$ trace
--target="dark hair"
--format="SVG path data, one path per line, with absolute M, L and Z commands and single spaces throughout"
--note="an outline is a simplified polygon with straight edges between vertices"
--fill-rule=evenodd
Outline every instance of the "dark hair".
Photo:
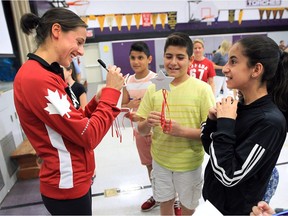
M 75 68 L 73 60 L 68 67 L 65 67 L 66 70 L 69 71 L 71 70 L 72 71 L 71 76 L 74 81 L 78 81 L 76 80 L 77 76 L 76 78 L 76 73 Z
M 42 44 L 45 40 L 51 33 L 51 29 L 53 24 L 58 23 L 61 27 L 64 32 L 67 32 L 73 30 L 78 27 L 83 27 L 87 28 L 88 26 L 87 25 L 78 15 L 71 11 L 67 9 L 63 8 L 52 8 L 44 13 L 44 15 L 40 18 L 34 14 L 30 13 L 24 14 L 21 18 L 20 22 L 22 31 L 27 35 L 31 34 L 33 29 L 36 29 L 36 34 L 35 39 L 38 46 Z
M 131 46 L 130 48 L 129 55 L 130 55 L 132 51 L 144 52 L 147 57 L 150 57 L 151 53 L 150 55 L 150 51 L 148 46 L 145 42 L 139 41 L 138 42 L 134 42 Z
M 71 70 L 72 68 L 72 72 L 71 76 L 74 81 L 78 82 L 77 79 L 77 74 L 75 68 L 74 62 L 72 61 L 70 65 Z
M 169 46 L 175 46 L 186 47 L 186 51 L 189 57 L 189 59 L 192 55 L 193 49 L 193 45 L 192 41 L 189 36 L 188 34 L 180 32 L 174 32 L 167 37 L 164 48 L 164 54 Z
M 264 70 L 263 74 L 260 82 L 267 82 L 267 87 L 268 93 L 272 95 L 275 103 L 279 108 L 282 112 L 287 112 L 288 108 L 288 102 L 287 98 L 288 94 L 288 53 L 282 52 L 276 42 L 270 38 L 266 36 L 251 36 L 240 39 L 237 43 L 241 45 L 243 49 L 242 54 L 248 58 L 248 67 L 252 67 L 259 63 L 263 64 Z

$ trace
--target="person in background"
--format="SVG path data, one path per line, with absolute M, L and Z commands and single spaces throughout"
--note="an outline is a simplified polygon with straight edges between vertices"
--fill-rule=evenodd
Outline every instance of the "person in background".
M 215 96 L 217 99 L 220 95 L 221 91 L 223 92 L 223 97 L 227 97 L 229 95 L 229 91 L 230 91 L 227 87 L 226 83 L 226 79 L 222 71 L 223 66 L 227 63 L 228 59 L 228 52 L 231 46 L 231 42 L 227 40 L 223 40 L 221 43 L 220 48 L 217 50 L 212 59 L 213 64 L 214 62 L 214 67 L 216 71 L 216 76 L 214 77 L 215 85 Z
M 284 40 L 281 40 L 279 44 L 279 48 L 281 51 L 285 51 L 287 47 L 285 44 Z
M 81 61 L 80 63 L 80 57 L 79 56 L 72 58 L 72 59 L 75 75 L 76 78 L 74 80 L 78 82 L 79 83 L 81 83 L 84 87 L 87 94 L 88 87 L 88 84 L 86 78 L 81 75 L 84 73 L 82 73 L 80 65 Z
M 126 85 L 123 89 L 122 107 L 128 107 L 131 111 L 125 116 L 132 120 L 132 122 L 136 122 L 139 120 L 135 114 L 146 91 L 148 86 L 153 82 L 149 80 L 157 75 L 153 71 L 149 70 L 149 64 L 151 63 L 152 59 L 148 45 L 144 42 L 140 41 L 132 44 L 130 49 L 129 56 L 130 65 L 135 74 L 129 76 Z M 151 144 L 151 133 L 144 136 L 141 136 L 135 128 L 134 133 L 139 156 L 142 165 L 146 166 L 148 173 L 149 178 L 151 181 L 152 161 L 152 157 L 150 152 Z M 143 211 L 148 211 L 160 205 L 154 199 L 152 195 L 147 201 L 142 204 L 141 209 Z
M 164 48 L 164 67 L 169 76 L 174 78 L 170 85 L 170 90 L 167 96 L 167 102 L 169 106 L 169 113 L 165 113 L 170 119 L 163 119 L 162 105 L 163 95 L 161 90 L 156 91 L 156 86 L 153 84 L 149 86 L 144 96 L 136 113 L 141 119 L 138 123 L 138 129 L 141 135 L 145 135 L 150 134 L 152 129 L 152 142 L 151 149 L 153 170 L 152 171 L 152 181 L 153 195 L 156 201 L 160 201 L 160 211 L 161 215 L 174 215 L 174 201 L 177 193 L 181 204 L 181 210 L 183 215 L 192 215 L 199 202 L 201 196 L 202 184 L 202 164 L 204 157 L 204 153 L 200 138 L 200 123 L 206 119 L 209 108 L 213 106 L 215 99 L 211 87 L 206 83 L 187 74 L 188 68 L 192 58 L 193 45 L 189 35 L 179 32 L 174 32 L 167 37 Z
M 267 190 L 267 186 L 270 180 L 272 172 L 276 164 L 287 134 L 287 120 L 283 114 L 287 114 L 288 106 L 287 96 L 288 94 L 288 53 L 284 53 L 280 52 L 278 45 L 269 37 L 259 35 L 242 38 L 233 45 L 229 52 L 229 59 L 227 63 L 223 68 L 223 72 L 227 80 L 227 87 L 233 89 L 238 89 L 242 96 L 240 97 L 239 102 L 231 97 L 224 98 L 220 101 L 216 103 L 216 107 L 210 109 L 207 121 L 201 125 L 202 130 L 201 139 L 206 152 L 210 158 L 205 170 L 203 193 L 203 198 L 210 201 L 223 215 L 248 215 L 251 211 L 252 207 L 262 200 Z
M 86 104 L 87 106 L 87 97 L 86 90 L 82 84 L 74 80 L 77 80 L 76 75 L 74 64 L 73 60 L 69 67 L 63 67 L 64 71 L 64 76 L 65 80 L 71 88 L 73 92 L 76 97 L 77 101 L 73 102 L 74 103 L 79 105 L 73 106 L 78 109 L 81 105 L 81 107 L 84 111 Z
M 71 59 L 73 60 L 72 61 L 73 63 L 76 76 L 75 82 L 76 81 L 78 82 L 81 83 L 81 79 L 82 79 L 81 75 L 80 62 L 79 57 L 75 57 Z
M 188 74 L 201 80 L 208 83 L 211 87 L 214 94 L 215 91 L 215 87 L 214 80 L 215 75 L 216 75 L 213 63 L 209 59 L 204 56 L 204 42 L 200 39 L 195 39 L 193 42 L 193 57 L 194 57 L 188 69 Z
M 36 29 L 35 39 L 37 43 L 37 48 L 34 53 L 28 53 L 28 59 L 21 67 L 17 73 L 14 82 L 14 101 L 21 125 L 29 141 L 42 161 L 39 177 L 40 181 L 40 190 L 43 202 L 45 206 L 51 215 L 92 215 L 92 206 L 91 187 L 95 166 L 94 150 L 110 128 L 115 118 L 120 112 L 117 105 L 124 82 L 124 78 L 119 67 L 113 66 L 108 67 L 106 86 L 86 105 L 85 110 L 75 108 L 72 102 L 73 96 L 64 79 L 63 70 L 60 66 L 69 67 L 74 56 L 83 55 L 87 32 L 87 26 L 80 17 L 70 10 L 63 8 L 54 8 L 45 12 L 41 18 L 32 13 L 24 14 L 21 18 L 21 28 L 24 33 L 31 34 Z

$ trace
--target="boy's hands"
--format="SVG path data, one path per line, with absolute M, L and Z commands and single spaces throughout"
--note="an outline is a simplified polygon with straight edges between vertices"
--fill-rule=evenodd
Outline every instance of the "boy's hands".
M 146 122 L 147 120 L 147 125 L 152 128 L 152 127 L 159 126 L 161 123 L 161 113 L 159 112 L 154 111 L 150 112 L 148 116 Z
M 181 125 L 176 122 L 176 121 L 173 120 L 169 121 L 171 120 L 166 120 L 166 122 L 165 126 L 163 130 L 163 133 L 168 134 L 172 136 L 178 136 L 182 135 L 180 134 L 182 130 L 182 129 Z

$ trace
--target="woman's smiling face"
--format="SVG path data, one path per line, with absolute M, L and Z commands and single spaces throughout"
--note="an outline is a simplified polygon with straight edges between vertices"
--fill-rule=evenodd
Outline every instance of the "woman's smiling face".
M 58 46 L 59 52 L 59 60 L 58 62 L 62 65 L 66 67 L 68 67 L 72 61 L 72 57 L 73 58 L 77 56 L 83 56 L 84 52 L 84 46 L 86 39 L 86 28 L 82 27 L 78 27 L 71 31 L 65 32 L 62 31 L 60 35 L 59 36 Z

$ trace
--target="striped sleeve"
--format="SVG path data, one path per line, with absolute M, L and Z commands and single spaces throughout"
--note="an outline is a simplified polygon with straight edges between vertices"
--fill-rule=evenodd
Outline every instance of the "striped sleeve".
M 271 156 L 267 148 L 274 143 L 279 143 L 279 138 L 281 138 L 277 129 L 271 125 L 267 124 L 263 124 L 259 126 L 246 135 L 243 139 L 236 138 L 234 131 L 235 125 L 235 120 L 226 118 L 217 119 L 217 131 L 210 133 L 211 141 L 209 145 L 206 142 L 206 149 L 209 148 L 210 160 L 215 177 L 226 187 L 232 187 L 249 178 L 258 173 L 259 169 L 263 168 L 262 166 Z M 203 137 L 205 133 L 205 125 L 203 125 L 204 133 L 201 138 L 203 143 Z
M 216 177 L 224 186 L 228 187 L 232 187 L 238 183 L 256 166 L 257 162 L 259 162 L 265 151 L 265 149 L 256 143 L 253 148 L 250 152 L 248 156 L 245 161 L 240 168 L 241 169 L 234 170 L 232 177 L 229 177 L 226 173 L 225 167 L 221 166 L 218 162 L 217 157 L 215 153 L 215 149 L 212 142 L 211 146 L 210 147 L 210 152 L 211 164 Z

